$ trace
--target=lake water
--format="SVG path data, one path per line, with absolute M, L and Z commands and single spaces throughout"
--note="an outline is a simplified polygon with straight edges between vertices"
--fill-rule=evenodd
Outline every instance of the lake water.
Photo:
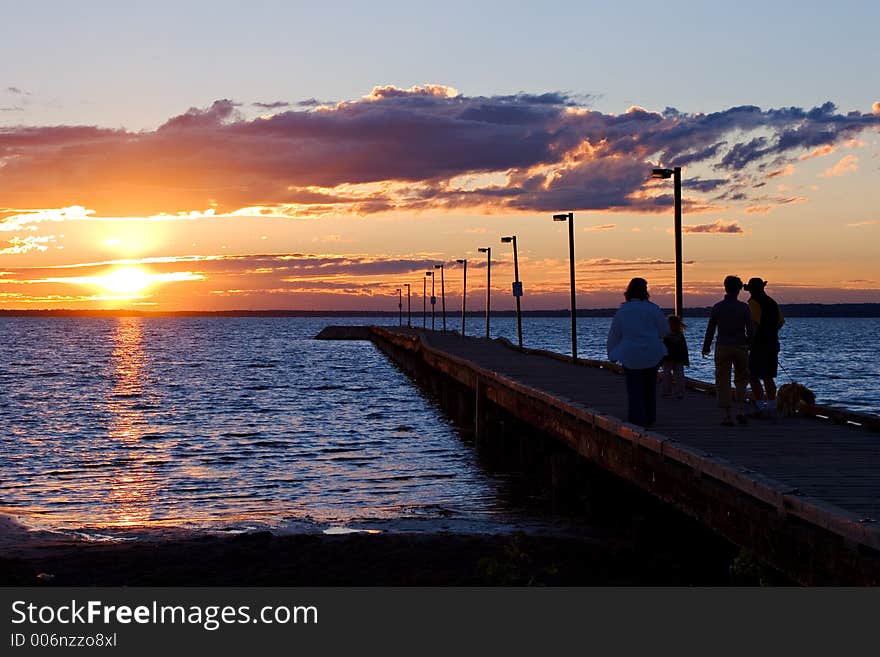
M 530 520 L 529 513 L 511 499 L 507 475 L 487 472 L 440 409 L 367 342 L 320 342 L 311 338 L 327 324 L 365 324 L 365 318 L 2 318 L 0 322 L 0 507 L 31 527 L 106 535 L 144 528 L 243 530 L 256 527 L 335 526 L 368 521 L 516 523 Z M 783 332 L 782 364 L 791 375 L 815 390 L 819 401 L 880 413 L 880 361 L 875 350 L 880 341 L 880 319 L 790 319 Z M 523 324 L 526 345 L 570 354 L 569 319 L 529 318 Z M 604 340 L 611 319 L 579 319 L 579 355 L 604 359 Z M 687 333 L 692 359 L 691 377 L 711 380 L 711 361 L 700 359 L 699 348 L 706 319 L 690 320 Z M 493 334 L 516 340 L 515 319 L 492 318 Z M 484 332 L 484 320 L 468 317 L 469 333 Z M 449 328 L 459 328 L 458 318 L 449 319 Z M 397 323 L 384 317 L 372 323 Z

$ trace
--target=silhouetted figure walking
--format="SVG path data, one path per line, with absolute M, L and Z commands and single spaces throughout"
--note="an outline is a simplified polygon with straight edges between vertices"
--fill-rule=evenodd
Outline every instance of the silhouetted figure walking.
M 707 328 L 702 351 L 704 358 L 709 355 L 716 328 L 718 333 L 715 349 L 715 381 L 719 408 L 723 409 L 722 426 L 734 426 L 731 410 L 731 367 L 733 368 L 736 391 L 736 420 L 742 424 L 746 423 L 743 407 L 748 376 L 748 346 L 752 338 L 753 326 L 749 306 L 736 298 L 743 287 L 742 280 L 736 276 L 727 276 L 724 280 L 725 298 L 713 306 Z
M 667 320 L 660 308 L 650 301 L 646 280 L 642 278 L 632 278 L 624 294 L 626 301 L 615 314 L 607 338 L 607 352 L 610 360 L 620 362 L 624 369 L 628 400 L 628 422 L 642 426 L 651 426 L 656 420 L 656 401 L 657 371 L 662 358 L 666 355 L 666 348 L 663 343 L 663 337 L 669 332 Z
M 784 324 L 784 318 L 777 303 L 764 292 L 767 282 L 754 276 L 743 289 L 751 293 L 748 303 L 755 328 L 753 339 L 750 346 L 749 361 L 750 383 L 752 395 L 758 416 L 765 414 L 776 415 L 776 386 L 774 380 L 778 373 L 778 358 L 780 347 L 778 336 L 779 330 Z

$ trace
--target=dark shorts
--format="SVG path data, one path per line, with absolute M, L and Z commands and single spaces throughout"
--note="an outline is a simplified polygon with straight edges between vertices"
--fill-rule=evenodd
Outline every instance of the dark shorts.
M 778 373 L 778 361 L 779 345 L 755 345 L 750 348 L 748 361 L 749 373 L 752 378 L 763 379 L 776 377 Z

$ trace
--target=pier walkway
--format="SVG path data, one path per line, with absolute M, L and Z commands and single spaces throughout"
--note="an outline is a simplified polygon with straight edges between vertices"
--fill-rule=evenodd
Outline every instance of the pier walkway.
M 581 360 L 577 365 L 559 354 L 519 349 L 505 340 L 490 340 L 405 328 L 369 327 L 369 339 L 404 370 L 418 378 L 437 377 L 453 390 L 446 405 L 471 406 L 477 425 L 488 403 L 568 445 L 584 458 L 677 507 L 804 584 L 880 584 L 880 423 L 877 418 L 819 406 L 803 407 L 799 416 L 767 420 L 752 419 L 746 426 L 722 427 L 711 385 L 691 380 L 683 400 L 658 397 L 657 423 L 648 430 L 627 423 L 624 382 L 618 367 L 605 362 Z

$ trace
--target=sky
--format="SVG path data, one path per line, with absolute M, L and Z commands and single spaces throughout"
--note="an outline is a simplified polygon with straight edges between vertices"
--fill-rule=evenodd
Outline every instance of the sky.
M 448 307 L 460 305 L 463 259 L 468 259 L 468 307 L 477 311 L 485 298 L 487 256 L 476 249 L 491 246 L 493 309 L 512 308 L 513 253 L 499 237 L 516 234 L 525 310 L 568 308 L 568 228 L 551 215 L 574 212 L 578 307 L 614 307 L 631 276 L 647 278 L 654 300 L 670 307 L 674 288 L 672 183 L 649 178 L 652 167 L 683 167 L 684 306 L 707 306 L 719 297 L 724 275 L 761 276 L 779 302 L 880 302 L 880 269 L 876 257 L 880 226 L 880 39 L 880 6 L 870 3 L 583 3 L 446 2 L 307 3 L 283 2 L 20 3 L 0 0 L 5 21 L 0 68 L 0 308 L 134 308 L 144 310 L 396 310 L 399 287 L 421 296 L 427 271 L 442 263 Z

